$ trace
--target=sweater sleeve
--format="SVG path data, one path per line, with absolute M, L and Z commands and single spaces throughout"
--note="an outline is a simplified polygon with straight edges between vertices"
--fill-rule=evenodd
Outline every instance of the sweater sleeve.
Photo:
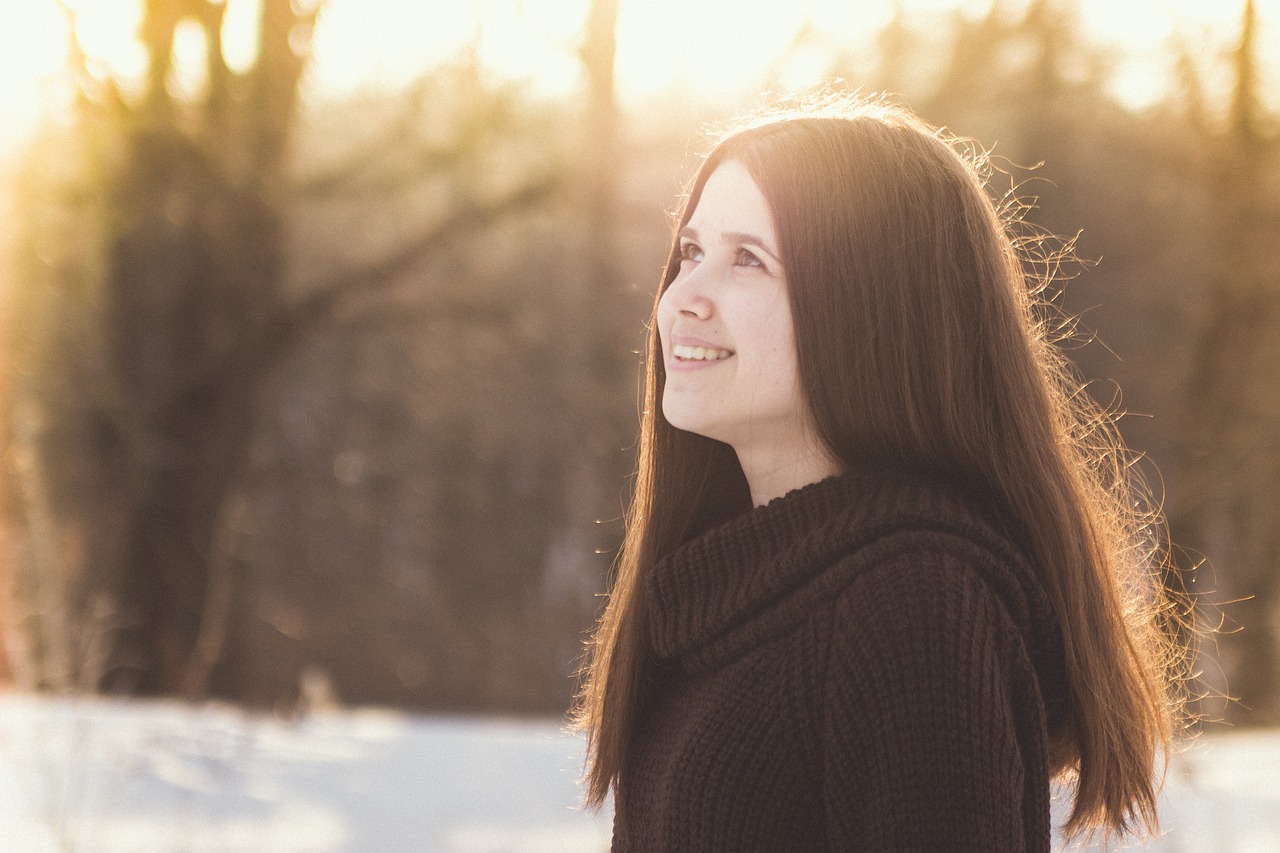
M 1049 847 L 1034 827 L 1024 827 L 1025 768 L 1015 710 L 1013 679 L 1029 666 L 1011 619 L 991 589 L 971 568 L 942 553 L 912 553 L 895 558 L 858 577 L 836 603 L 828 658 L 821 690 L 819 732 L 828 836 L 833 850 L 956 851 L 1016 851 Z

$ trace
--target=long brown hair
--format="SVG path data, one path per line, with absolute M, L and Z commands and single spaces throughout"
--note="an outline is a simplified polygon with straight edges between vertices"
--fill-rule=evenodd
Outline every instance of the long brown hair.
M 876 101 L 831 101 L 758 119 L 720 140 L 699 168 L 683 206 L 676 231 L 688 221 L 709 175 L 721 163 L 732 159 L 746 166 L 771 208 L 789 286 L 801 382 L 818 434 L 834 457 L 848 468 L 861 461 L 887 462 L 982 486 L 1026 548 L 1056 611 L 1065 642 L 1069 700 L 1068 723 L 1051 735 L 1051 772 L 1076 778 L 1076 795 L 1067 833 L 1099 828 L 1122 833 L 1138 822 L 1156 828 L 1157 760 L 1169 745 L 1177 703 L 1169 666 L 1178 648 L 1161 628 L 1159 524 L 1141 501 L 1111 418 L 1090 402 L 1050 337 L 1052 324 L 1017 247 L 1013 217 L 987 197 L 982 156 L 901 110 Z M 664 374 L 656 323 L 650 325 L 637 480 L 609 602 L 593 640 L 575 719 L 588 736 L 588 801 L 600 805 L 625 766 L 648 656 L 644 581 L 655 562 L 701 531 L 751 507 L 746 483 L 731 447 L 672 427 L 661 414 Z M 678 241 L 674 241 L 658 297 L 679 272 Z

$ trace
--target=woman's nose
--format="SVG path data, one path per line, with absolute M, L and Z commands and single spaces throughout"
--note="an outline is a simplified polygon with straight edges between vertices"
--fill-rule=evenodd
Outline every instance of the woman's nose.
M 699 275 L 701 268 L 700 266 L 686 274 L 681 274 L 667 289 L 663 296 L 663 301 L 667 303 L 669 308 L 684 316 L 699 319 L 708 319 L 714 311 L 714 304 L 704 286 L 703 277 Z

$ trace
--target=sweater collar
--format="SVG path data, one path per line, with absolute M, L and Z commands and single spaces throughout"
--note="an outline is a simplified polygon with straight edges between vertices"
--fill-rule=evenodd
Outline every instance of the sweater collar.
M 744 513 L 686 543 L 656 564 L 647 582 L 649 639 L 659 657 L 675 656 L 705 644 L 763 612 L 833 564 L 839 557 L 893 530 L 907 526 L 990 531 L 974 514 L 970 504 L 936 482 L 895 470 L 865 466 L 798 489 Z

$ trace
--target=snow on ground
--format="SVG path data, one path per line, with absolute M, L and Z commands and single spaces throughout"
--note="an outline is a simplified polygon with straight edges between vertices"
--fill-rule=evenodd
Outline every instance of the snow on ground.
M 415 717 L 387 711 L 355 711 L 314 715 L 292 724 L 222 706 L 0 696 L 0 850 L 27 853 L 90 851 L 97 853 L 200 851 L 212 853 L 369 853 L 407 851 L 470 853 L 598 853 L 608 848 L 609 818 L 576 810 L 582 743 L 560 732 L 557 722 Z
M 292 723 L 225 707 L 7 695 L 0 696 L 0 850 L 22 853 L 262 853 L 601 853 L 608 848 L 610 816 L 588 814 L 577 807 L 582 744 L 553 721 L 416 717 L 388 711 L 362 710 L 316 714 Z M 1280 731 L 1209 734 L 1174 761 L 1165 793 L 1164 837 L 1130 849 L 1162 853 L 1277 853 L 1280 849 Z

